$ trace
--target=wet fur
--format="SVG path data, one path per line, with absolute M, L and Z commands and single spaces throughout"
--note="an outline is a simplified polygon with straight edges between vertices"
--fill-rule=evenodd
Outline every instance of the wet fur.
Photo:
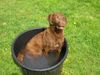
M 61 50 L 64 40 L 64 30 L 58 29 L 57 30 L 57 26 L 58 24 L 59 26 L 60 24 L 61 23 L 57 24 L 58 22 L 54 19 L 58 17 L 57 16 L 65 17 L 59 14 L 55 13 L 54 14 L 50 14 L 48 17 L 49 23 L 50 26 L 43 31 L 34 36 L 30 41 L 29 39 L 29 41 L 26 45 L 26 47 L 19 52 L 17 58 L 20 62 L 24 62 L 23 61 L 25 54 L 27 54 L 31 56 L 39 56 L 43 54 L 46 55 L 48 55 L 48 53 L 50 50 L 53 51 L 57 51 L 59 54 L 61 51 Z M 61 26 L 65 25 L 63 24 L 61 25 Z M 63 21 L 65 20 L 60 20 Z

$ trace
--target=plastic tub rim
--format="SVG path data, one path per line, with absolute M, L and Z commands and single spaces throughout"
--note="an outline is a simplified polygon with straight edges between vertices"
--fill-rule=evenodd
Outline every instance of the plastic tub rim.
M 29 30 L 27 30 L 18 35 L 14 40 L 12 44 L 12 48 L 11 49 L 12 49 L 12 57 L 14 61 L 17 65 L 20 66 L 20 67 L 31 71 L 47 71 L 54 69 L 58 66 L 63 63 L 63 62 L 67 57 L 68 56 L 68 48 L 67 48 L 67 50 L 65 51 L 65 54 L 64 57 L 56 64 L 52 66 L 47 68 L 44 68 L 44 69 L 31 69 L 22 64 L 17 59 L 14 52 L 14 45 L 16 41 L 20 36 L 22 36 L 24 33 L 31 31 L 31 30 L 36 30 L 36 29 L 43 29 L 43 28 L 33 28 L 33 29 L 29 29 Z M 67 44 L 67 47 L 68 47 L 68 43 L 66 43 Z M 45 28 L 44 29 L 45 29 Z M 66 40 L 66 39 L 65 39 Z

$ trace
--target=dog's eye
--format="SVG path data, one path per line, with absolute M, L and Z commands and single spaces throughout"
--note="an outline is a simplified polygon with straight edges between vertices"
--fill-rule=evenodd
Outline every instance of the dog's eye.
M 60 26 L 58 25 L 58 27 L 62 27 Z
M 57 25 L 61 22 L 57 22 L 55 24 Z

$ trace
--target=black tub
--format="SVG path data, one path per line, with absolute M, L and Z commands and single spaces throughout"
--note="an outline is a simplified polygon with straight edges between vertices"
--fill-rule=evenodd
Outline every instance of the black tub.
M 52 61 L 51 58 L 54 58 L 52 64 L 53 65 L 47 63 L 45 60 L 44 55 L 43 58 L 42 56 L 43 60 L 40 58 L 38 63 L 35 63 L 34 65 L 34 60 L 36 59 L 32 59 L 33 62 L 32 61 L 31 66 L 30 65 L 30 61 L 26 56 L 26 60 L 24 60 L 25 64 L 24 62 L 23 64 L 19 62 L 16 58 L 16 57 L 18 53 L 25 45 L 28 41 L 30 39 L 35 35 L 40 32 L 46 29 L 44 28 L 36 28 L 38 29 L 33 29 L 25 32 L 21 34 L 21 35 L 17 37 L 12 46 L 12 56 L 15 63 L 19 66 L 22 71 L 22 74 L 25 75 L 61 75 L 62 68 L 63 64 L 64 61 L 67 56 L 68 52 L 67 42 L 65 38 L 64 44 L 62 48 L 62 50 L 59 57 L 56 58 L 56 56 L 53 56 L 57 54 L 54 54 L 54 55 L 51 53 L 48 55 L 51 57 L 46 58 L 49 60 L 50 63 L 50 59 Z M 49 66 L 46 66 L 45 65 L 45 61 L 46 63 L 46 65 L 48 64 Z M 35 65 L 35 68 L 32 68 L 32 66 L 34 67 Z M 37 64 L 41 64 L 40 66 Z M 49 55 L 53 55 L 51 56 Z M 39 67 L 41 66 L 41 68 Z M 39 66 L 36 66 L 37 65 Z M 33 65 L 32 64 L 33 63 Z

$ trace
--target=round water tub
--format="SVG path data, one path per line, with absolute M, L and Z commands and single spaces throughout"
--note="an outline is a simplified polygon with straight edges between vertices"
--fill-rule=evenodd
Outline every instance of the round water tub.
M 62 50 L 59 56 L 59 58 L 55 52 L 53 52 L 49 53 L 47 57 L 43 56 L 42 56 L 37 59 L 34 58 L 34 57 L 30 60 L 27 55 L 26 55 L 23 63 L 21 63 L 16 59 L 18 58 L 16 58 L 19 51 L 23 48 L 24 48 L 26 43 L 34 36 L 40 32 L 44 31 L 46 28 L 39 28 L 35 29 L 32 29 L 25 32 L 18 36 L 15 40 L 12 46 L 12 56 L 14 61 L 18 66 L 18 68 L 19 66 L 21 70 L 23 75 L 61 75 L 62 67 L 63 67 L 63 63 L 68 54 L 68 47 L 66 38 L 64 41 L 64 44 L 62 48 Z

